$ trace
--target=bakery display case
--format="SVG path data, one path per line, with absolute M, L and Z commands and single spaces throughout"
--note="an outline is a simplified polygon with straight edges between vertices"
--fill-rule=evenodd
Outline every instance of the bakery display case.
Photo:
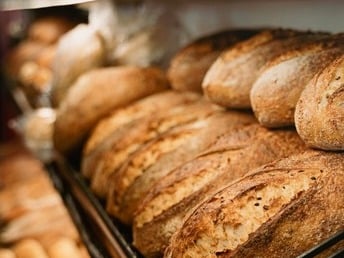
M 343 3 L 339 1 L 216 1 L 100 1 L 45 1 L 44 6 L 38 1 L 4 1 L 1 5 L 4 21 L 3 82 L 16 107 L 17 115 L 4 122 L 21 137 L 21 141 L 41 165 L 67 209 L 73 225 L 65 224 L 66 230 L 74 226 L 78 233 L 78 244 L 85 254 L 95 257 L 342 257 L 344 250 L 344 183 L 343 56 L 344 37 L 340 20 Z M 0 226 L 0 248 L 16 246 L 3 241 L 9 223 Z M 31 181 L 39 180 L 34 173 Z

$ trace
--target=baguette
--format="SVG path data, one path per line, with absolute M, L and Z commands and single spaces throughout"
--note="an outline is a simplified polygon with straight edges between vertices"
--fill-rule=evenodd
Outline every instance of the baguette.
M 240 29 L 238 30 L 227 30 L 203 37 L 191 43 L 179 51 L 172 59 L 169 67 L 167 73 L 173 89 L 183 91 L 191 90 L 190 91 L 202 92 L 202 86 L 201 88 L 202 81 L 206 72 L 222 51 L 236 44 L 236 43 L 249 38 L 261 31 L 257 29 Z
M 121 67 L 104 68 L 91 71 L 80 77 L 72 87 L 58 110 L 54 130 L 54 143 L 57 150 L 63 153 L 68 154 L 82 143 L 92 128 L 96 125 L 99 120 L 108 115 L 115 109 L 125 106 L 141 98 L 168 89 L 168 83 L 162 71 L 155 68 L 143 68 L 125 66 Z
M 229 132 L 224 135 L 204 153 L 193 160 L 179 167 L 164 177 L 156 184 L 152 187 L 136 211 L 133 230 L 134 242 L 135 247 L 147 257 L 160 257 L 167 246 L 172 235 L 176 231 L 182 226 L 182 222 L 184 217 L 208 196 L 222 188 L 236 179 L 241 177 L 250 170 L 279 158 L 285 157 L 291 154 L 303 151 L 306 147 L 295 131 L 287 130 L 282 130 L 270 131 L 256 124 L 252 124 Z
M 250 91 L 253 84 L 259 75 L 266 63 L 287 51 L 291 50 L 300 45 L 323 37 L 328 34 L 304 32 L 285 30 L 269 30 L 261 33 L 251 38 L 236 45 L 232 48 L 222 53 L 212 65 L 206 74 L 202 84 L 205 95 L 214 102 L 225 107 L 238 108 L 250 108 Z
M 342 153 L 331 153 L 308 151 L 302 154 L 297 155 L 266 165 L 258 169 L 212 196 L 198 207 L 186 220 L 181 229 L 174 235 L 166 253 L 165 257 L 295 257 L 334 234 L 344 229 L 344 200 L 343 196 L 344 174 L 344 157 Z
M 175 128 L 162 135 L 146 145 L 132 155 L 132 156 L 112 179 L 107 201 L 107 211 L 111 214 L 118 218 L 123 222 L 128 224 L 132 223 L 133 215 L 141 200 L 145 195 L 153 184 L 160 180 L 167 173 L 183 163 L 193 158 L 198 154 L 206 149 L 218 136 L 226 131 L 241 125 L 253 123 L 255 121 L 251 114 L 231 112 L 220 112 L 214 114 L 208 118 L 204 118 L 184 126 Z
M 128 106 L 114 111 L 111 115 L 106 118 L 102 119 L 97 125 L 88 139 L 83 152 L 84 157 L 88 155 L 100 144 L 117 129 L 124 125 L 129 123 L 135 120 L 149 115 L 153 115 L 154 113 L 169 109 L 175 106 L 184 104 L 195 101 L 199 99 L 200 95 L 194 93 L 188 92 L 184 92 L 183 94 L 173 91 L 165 91 L 167 92 L 158 93 L 144 98 Z
M 311 44 L 307 44 L 296 50 L 288 52 L 269 63 L 253 85 L 250 95 L 251 105 L 258 120 L 263 126 L 270 127 L 281 127 L 294 125 L 294 113 L 297 102 L 303 90 L 307 84 L 314 76 L 317 73 L 323 69 L 337 57 L 343 53 L 343 49 L 335 47 L 342 43 L 343 39 L 343 34 L 341 39 L 337 36 L 332 36 Z
M 315 77 L 306 87 L 302 93 L 296 107 L 295 116 L 295 124 L 298 132 L 303 140 L 310 146 L 326 150 L 344 150 L 344 76 L 344 54 L 337 58 L 325 69 L 315 76 Z
M 164 112 L 158 113 L 152 116 L 135 121 L 121 128 L 111 135 L 104 144 L 103 144 L 91 155 L 85 158 L 82 164 L 83 174 L 89 174 L 91 179 L 91 188 L 95 194 L 104 198 L 107 193 L 110 178 L 112 174 L 116 174 L 117 171 L 126 160 L 131 155 L 142 146 L 143 146 L 151 140 L 172 128 L 179 127 L 197 120 L 203 119 L 220 110 L 218 106 L 212 104 L 204 100 L 200 100 L 195 103 L 180 106 Z

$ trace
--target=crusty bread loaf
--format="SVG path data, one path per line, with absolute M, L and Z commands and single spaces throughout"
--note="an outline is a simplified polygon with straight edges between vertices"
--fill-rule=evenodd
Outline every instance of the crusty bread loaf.
M 92 128 L 96 125 L 99 120 L 108 115 L 115 109 L 129 104 L 139 99 L 154 93 L 166 90 L 168 87 L 168 83 L 163 72 L 155 68 L 143 68 L 125 66 L 119 67 L 103 68 L 91 71 L 81 76 L 71 88 L 58 110 L 54 130 L 54 142 L 56 149 L 63 153 L 67 153 L 73 150 L 76 146 L 80 145 Z
M 305 146 L 300 138 L 295 131 L 289 130 L 280 130 L 270 131 L 256 124 L 230 131 L 217 140 L 207 151 L 193 160 L 179 167 L 164 177 L 156 184 L 150 190 L 142 202 L 135 215 L 133 231 L 134 239 L 134 244 L 146 257 L 159 257 L 167 246 L 172 235 L 175 232 L 180 228 L 184 217 L 208 196 L 222 188 L 236 179 L 242 176 L 250 170 L 279 158 L 285 157 L 291 154 L 303 151 Z
M 329 37 L 302 47 L 296 50 L 288 52 L 269 63 L 253 85 L 250 95 L 251 105 L 258 120 L 263 126 L 270 127 L 279 127 L 294 125 L 294 113 L 297 102 L 303 90 L 307 84 L 314 76 L 317 73 L 323 69 L 334 59 L 343 53 L 343 49 L 335 47 L 343 43 L 343 34 L 341 39 L 336 36 Z
M 182 228 L 174 235 L 166 253 L 165 257 L 295 257 L 334 234 L 344 229 L 344 200 L 343 196 L 344 176 L 344 157 L 342 153 L 331 153 L 308 151 L 302 154 L 297 155 L 264 166 L 220 191 L 198 207 L 186 220 Z
M 303 140 L 310 146 L 326 150 L 344 150 L 344 55 L 342 55 L 336 59 L 326 68 L 314 77 L 314 78 L 306 87 L 302 93 L 296 107 L 295 116 L 295 124 L 298 132 Z
M 175 106 L 184 104 L 195 101 L 201 97 L 198 94 L 189 92 L 180 93 L 173 91 L 165 91 L 165 92 L 154 94 L 137 101 L 130 105 L 126 107 L 116 110 L 110 115 L 99 122 L 88 139 L 83 152 L 84 157 L 91 153 L 95 148 L 96 150 L 98 144 L 101 144 L 103 140 L 107 138 L 113 132 L 120 127 L 128 123 L 140 118 L 165 110 L 169 109 Z
M 302 43 L 309 42 L 325 35 L 321 33 L 300 32 L 287 30 L 267 30 L 247 40 L 237 44 L 232 48 L 222 53 L 212 65 L 206 74 L 202 84 L 204 92 L 212 101 L 225 107 L 240 108 L 250 108 L 250 91 L 254 82 L 257 78 L 266 63 L 280 55 L 286 51 L 291 50 Z
M 206 72 L 222 51 L 238 42 L 247 39 L 261 31 L 257 29 L 244 29 L 234 30 L 230 30 L 222 31 L 199 39 L 191 43 L 179 51 L 172 59 L 168 71 L 168 77 L 171 83 L 172 88 L 183 91 L 187 90 L 199 92 L 203 92 L 201 87 L 202 81 Z
M 102 37 L 101 37 L 100 33 L 90 26 L 84 24 L 80 24 L 66 34 L 59 40 L 53 67 L 53 76 L 51 97 L 54 106 L 59 106 L 62 100 L 65 96 L 70 88 L 79 76 L 86 72 L 104 65 L 106 53 Z M 87 49 L 85 46 L 85 42 L 87 42 Z
M 133 215 L 141 200 L 148 191 L 152 185 L 174 168 L 191 159 L 204 150 L 215 140 L 217 136 L 231 129 L 244 124 L 249 124 L 255 121 L 251 114 L 235 112 L 218 112 L 207 118 L 200 119 L 184 126 L 175 128 L 162 135 L 146 145 L 136 152 L 127 161 L 118 173 L 112 178 L 107 203 L 107 208 L 108 212 L 128 224 L 132 222 Z
M 220 109 L 219 107 L 204 100 L 200 100 L 195 103 L 181 105 L 170 110 L 157 112 L 153 115 L 133 122 L 120 128 L 115 132 L 89 156 L 85 157 L 82 164 L 83 174 L 88 174 L 91 178 L 91 188 L 99 197 L 105 197 L 108 189 L 109 180 L 111 175 L 115 174 L 128 157 L 145 144 L 156 137 L 172 128 L 181 126 L 207 117 Z

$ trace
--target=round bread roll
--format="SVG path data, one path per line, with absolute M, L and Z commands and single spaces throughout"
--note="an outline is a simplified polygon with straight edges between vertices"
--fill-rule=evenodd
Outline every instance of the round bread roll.
M 199 39 L 191 43 L 179 51 L 172 59 L 168 71 L 168 77 L 171 83 L 172 88 L 182 91 L 191 91 L 202 92 L 202 86 L 201 86 L 204 76 L 211 65 L 213 63 L 223 50 L 233 45 L 242 40 L 244 40 L 258 33 L 259 29 L 240 29 L 238 30 L 228 30 L 219 32 Z
M 323 69 L 337 57 L 343 53 L 343 49 L 335 47 L 344 40 L 328 37 L 317 42 L 308 44 L 296 50 L 288 52 L 269 63 L 253 85 L 250 95 L 251 104 L 258 121 L 264 126 L 273 128 L 294 125 L 294 113 L 297 102 L 304 88 L 313 77 L 317 73 Z
M 288 30 L 267 30 L 245 41 L 239 43 L 228 50 L 223 52 L 212 65 L 206 74 L 202 84 L 205 95 L 214 102 L 225 107 L 238 108 L 251 108 L 250 97 L 250 91 L 253 84 L 259 75 L 263 67 L 270 61 L 285 52 L 293 49 L 301 44 L 312 41 L 324 36 L 324 34 L 315 34 L 308 32 L 303 32 Z
M 295 123 L 297 131 L 303 140 L 310 146 L 326 150 L 344 150 L 344 55 L 337 58 L 326 68 L 314 77 L 312 81 L 308 84 L 302 93 L 295 110 Z
M 101 119 L 110 114 L 113 110 L 127 105 L 139 99 L 158 92 L 168 89 L 169 85 L 167 80 L 163 72 L 156 68 L 143 68 L 127 66 L 118 67 L 104 68 L 91 71 L 81 76 L 71 88 L 58 110 L 54 130 L 54 144 L 57 150 L 63 153 L 68 153 L 80 145 L 91 130 Z

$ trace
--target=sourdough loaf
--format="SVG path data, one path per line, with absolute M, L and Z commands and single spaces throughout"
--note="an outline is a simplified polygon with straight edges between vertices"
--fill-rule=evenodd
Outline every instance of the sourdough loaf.
M 153 115 L 154 113 L 169 109 L 176 106 L 193 102 L 200 98 L 199 94 L 188 92 L 179 93 L 174 91 L 165 91 L 165 92 L 154 94 L 137 101 L 130 105 L 126 107 L 115 110 L 112 114 L 105 118 L 100 121 L 92 132 L 86 143 L 85 147 L 83 151 L 83 155 L 86 156 L 92 152 L 100 144 L 113 132 L 120 127 L 135 120 L 149 115 Z
M 137 210 L 135 217 L 133 230 L 134 240 L 134 244 L 146 257 L 160 257 L 167 245 L 168 245 L 171 235 L 181 227 L 183 219 L 188 212 L 192 210 L 208 196 L 217 191 L 254 168 L 272 161 L 304 150 L 305 146 L 295 131 L 289 130 L 280 130 L 270 131 L 256 124 L 233 130 L 219 138 L 210 148 L 201 155 L 171 172 L 151 188 Z
M 83 159 L 82 166 L 83 174 L 89 175 L 91 179 L 91 188 L 98 196 L 105 197 L 108 187 L 110 176 L 116 172 L 126 160 L 132 154 L 142 146 L 161 134 L 174 127 L 178 127 L 209 116 L 213 113 L 220 110 L 219 107 L 202 99 L 193 103 L 178 106 L 169 110 L 157 112 L 153 115 L 132 122 L 120 128 L 109 136 L 104 143 L 99 146 L 94 152 Z
M 131 156 L 118 172 L 112 177 L 107 202 L 107 211 L 125 223 L 130 224 L 133 218 L 133 214 L 138 206 L 141 200 L 153 184 L 160 180 L 167 173 L 183 163 L 193 158 L 198 154 L 203 151 L 215 140 L 217 136 L 232 128 L 245 124 L 249 124 L 255 121 L 251 114 L 236 112 L 218 112 L 207 118 L 199 119 L 194 122 L 181 127 L 177 127 L 158 137 L 140 149 Z
M 166 253 L 165 257 L 295 257 L 334 234 L 344 229 L 344 200 L 343 196 L 344 174 L 344 158 L 343 153 L 331 153 L 308 151 L 302 154 L 297 155 L 263 166 L 244 178 L 237 181 L 211 197 L 203 203 L 188 217 L 180 230 L 174 235 Z
M 326 68 L 314 77 L 314 78 L 306 87 L 302 93 L 296 107 L 295 116 L 295 124 L 298 132 L 303 140 L 310 146 L 326 150 L 344 150 L 344 54 L 337 58 Z
M 323 69 L 337 57 L 343 53 L 343 35 L 334 35 L 316 42 L 302 46 L 298 49 L 286 53 L 269 63 L 253 85 L 250 95 L 251 105 L 258 120 L 263 126 L 272 127 L 280 127 L 294 125 L 294 113 L 296 104 L 304 88 L 313 77 L 317 73 Z
M 168 83 L 163 72 L 155 68 L 142 68 L 127 66 L 119 67 L 103 68 L 91 71 L 81 76 L 71 88 L 58 110 L 54 130 L 54 143 L 57 150 L 63 153 L 68 153 L 81 144 L 92 128 L 96 125 L 99 120 L 108 115 L 115 109 L 125 106 L 141 98 L 168 89 Z
M 179 51 L 172 59 L 167 72 L 172 88 L 183 91 L 187 90 L 199 92 L 203 92 L 201 87 L 202 81 L 206 72 L 223 50 L 234 45 L 238 42 L 249 38 L 260 31 L 257 29 L 240 29 L 238 30 L 228 30 L 219 32 L 199 39 L 191 43 Z
M 286 30 L 267 30 L 247 40 L 237 44 L 228 50 L 223 52 L 212 65 L 205 75 L 202 85 L 204 92 L 212 101 L 225 107 L 240 108 L 250 108 L 250 91 L 254 82 L 260 74 L 261 70 L 266 64 L 266 63 L 280 55 L 286 51 L 291 50 L 300 45 L 317 39 L 325 36 L 326 34 L 319 33 L 302 32 Z

